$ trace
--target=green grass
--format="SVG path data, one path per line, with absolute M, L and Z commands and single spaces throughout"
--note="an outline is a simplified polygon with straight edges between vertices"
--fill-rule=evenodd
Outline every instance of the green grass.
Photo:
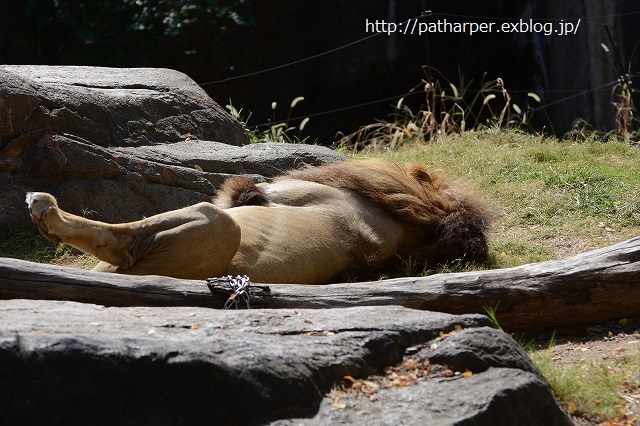
M 2 235 L 0 239 L 0 257 L 12 258 L 31 261 L 41 263 L 47 263 L 89 269 L 96 265 L 98 261 L 94 258 L 70 246 L 62 244 L 55 244 L 47 240 L 39 234 L 34 224 L 33 228 L 26 227 L 24 228 L 13 229 Z
M 357 158 L 385 155 L 399 162 L 424 162 L 444 171 L 450 177 L 468 182 L 490 200 L 495 207 L 497 217 L 490 238 L 491 259 L 490 267 L 506 267 L 564 257 L 611 244 L 640 234 L 640 147 L 621 142 L 612 141 L 605 143 L 594 140 L 582 142 L 569 142 L 529 135 L 515 131 L 486 131 L 440 138 L 436 143 L 403 145 L 391 152 L 365 151 L 352 155 Z
M 584 417 L 593 422 L 618 421 L 624 419 L 630 422 L 620 424 L 639 424 L 640 416 L 637 412 L 626 413 L 624 408 L 627 403 L 623 396 L 628 393 L 637 393 L 640 388 L 640 352 L 620 358 L 610 359 L 598 364 L 591 362 L 581 361 L 569 367 L 562 367 L 553 361 L 551 354 L 544 350 L 530 353 L 532 359 L 549 382 L 556 396 L 564 405 L 570 413 Z

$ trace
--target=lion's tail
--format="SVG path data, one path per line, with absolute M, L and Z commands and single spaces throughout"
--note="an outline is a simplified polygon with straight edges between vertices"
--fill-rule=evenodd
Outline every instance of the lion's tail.
M 240 175 L 228 179 L 223 183 L 216 197 L 213 201 L 217 206 L 224 209 L 249 205 L 260 206 L 264 206 L 268 204 L 267 198 L 263 190 L 257 186 L 251 177 L 244 175 Z

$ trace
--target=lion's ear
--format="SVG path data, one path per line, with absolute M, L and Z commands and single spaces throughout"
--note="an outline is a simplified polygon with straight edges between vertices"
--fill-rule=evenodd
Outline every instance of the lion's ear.
M 428 172 L 421 168 L 417 167 L 412 170 L 411 171 L 411 175 L 417 180 L 422 183 L 427 183 L 431 185 L 433 182 L 432 178 Z

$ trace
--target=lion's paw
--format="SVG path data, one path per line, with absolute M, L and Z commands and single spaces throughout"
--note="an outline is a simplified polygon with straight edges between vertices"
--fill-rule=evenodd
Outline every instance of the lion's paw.
M 33 220 L 44 237 L 55 243 L 61 242 L 61 240 L 51 228 L 52 220 L 55 222 L 55 218 L 59 218 L 59 213 L 57 203 L 54 197 L 47 193 L 35 192 L 31 192 L 26 195 L 26 202 Z
M 44 214 L 51 208 L 57 208 L 57 203 L 55 199 L 51 194 L 39 192 L 29 192 L 26 196 L 26 202 L 28 206 L 30 212 L 34 220 L 41 220 Z

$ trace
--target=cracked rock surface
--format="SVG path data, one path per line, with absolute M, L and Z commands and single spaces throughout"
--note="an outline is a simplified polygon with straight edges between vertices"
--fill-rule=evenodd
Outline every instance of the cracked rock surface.
M 453 315 L 393 307 L 363 307 L 334 310 L 252 310 L 226 311 L 188 307 L 166 308 L 113 308 L 69 302 L 10 300 L 0 302 L 0 419 L 5 424 L 257 424 L 272 422 L 287 424 L 345 424 L 376 420 L 372 424 L 398 424 L 402 412 L 407 424 L 425 424 L 422 420 L 434 421 L 428 424 L 485 424 L 483 419 L 493 419 L 492 424 L 502 424 L 495 412 L 510 420 L 543 411 L 550 424 L 564 424 L 568 422 L 539 373 L 524 360 L 512 361 L 524 355 L 510 337 L 487 327 L 488 319 L 480 315 Z M 367 377 L 401 361 L 410 347 L 415 356 L 441 356 L 438 362 L 447 363 L 447 347 L 478 354 L 476 358 L 487 360 L 473 377 L 450 381 L 435 378 L 412 387 L 381 389 L 379 401 L 361 401 L 359 410 L 337 409 L 324 397 L 344 376 Z M 498 338 L 494 354 L 510 353 L 506 366 L 500 363 L 500 357 L 486 354 Z M 364 410 L 371 415 L 365 419 L 358 413 Z M 457 360 L 456 368 L 462 368 L 465 360 Z M 469 334 L 471 343 L 465 344 L 464 334 Z

